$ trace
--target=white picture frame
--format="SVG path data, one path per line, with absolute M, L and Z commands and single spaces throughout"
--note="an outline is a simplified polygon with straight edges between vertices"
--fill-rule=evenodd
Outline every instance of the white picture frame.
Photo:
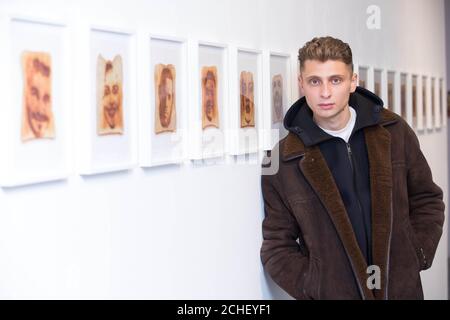
M 218 158 L 223 158 L 229 149 L 228 127 L 229 107 L 229 65 L 228 46 L 224 44 L 211 42 L 201 41 L 198 42 L 190 41 L 190 66 L 191 73 L 189 90 L 191 94 L 190 102 L 191 108 L 189 117 L 190 147 L 189 152 L 191 160 L 196 160 Z M 203 87 L 202 80 L 206 80 L 207 85 L 212 84 L 213 89 Z M 205 109 L 202 101 L 205 100 Z M 211 99 L 216 99 L 214 104 Z M 203 99 L 203 93 L 205 93 L 205 99 Z M 212 74 L 211 79 L 207 77 Z M 213 77 L 216 81 L 211 81 Z M 211 106 L 206 109 L 206 105 Z
M 6 40 L 0 54 L 0 64 L 4 75 L 0 81 L 1 88 L 11 88 L 3 92 L 4 106 L 0 111 L 1 116 L 0 143 L 6 151 L 0 159 L 0 185 L 4 187 L 13 187 L 65 179 L 70 175 L 72 167 L 70 153 L 72 140 L 70 135 L 71 131 L 70 97 L 71 52 L 68 39 L 69 35 L 67 22 L 43 17 L 33 17 L 12 14 L 2 19 L 2 27 Z M 33 82 L 38 76 L 49 77 L 48 87 Z
M 400 72 L 399 74 L 400 80 L 400 84 L 399 88 L 400 94 L 400 100 L 399 115 L 403 118 L 408 122 L 409 106 L 410 102 L 409 81 L 409 74 L 405 72 Z
M 230 75 L 232 80 L 230 80 L 230 107 L 230 155 L 237 155 L 257 153 L 262 145 L 263 111 L 263 87 L 262 64 L 262 51 L 258 50 L 239 47 L 230 49 L 230 60 L 234 62 L 230 64 Z M 251 90 L 250 98 L 242 94 L 242 90 Z M 245 117 L 245 108 L 249 108 L 248 117 Z M 251 84 L 247 83 L 251 80 Z
M 437 129 L 441 128 L 441 112 L 440 99 L 441 101 L 440 94 L 440 82 L 439 77 L 433 77 L 432 80 L 432 106 L 433 112 L 434 128 Z
M 374 67 L 373 70 L 373 93 L 382 99 L 384 104 L 386 104 L 386 102 L 385 97 L 384 99 L 386 89 L 385 88 L 384 74 L 384 70 L 381 68 Z
M 428 75 L 422 75 L 422 82 L 423 90 L 422 92 L 423 96 L 422 100 L 423 104 L 424 118 L 424 123 L 427 130 L 432 130 L 434 125 L 433 120 L 432 100 L 431 89 L 431 77 Z
M 440 104 L 442 120 L 442 126 L 445 127 L 447 126 L 447 94 L 446 89 L 445 78 L 444 77 L 440 77 L 439 82 L 440 100 Z
M 149 167 L 170 164 L 179 164 L 187 160 L 188 135 L 187 118 L 188 114 L 187 65 L 187 40 L 180 38 L 148 34 L 146 33 L 145 38 L 141 41 L 144 45 L 141 60 L 141 70 L 147 70 L 140 73 L 141 79 L 140 83 L 141 99 L 139 117 L 139 162 L 141 167 Z M 163 71 L 169 70 L 172 77 L 172 86 L 174 90 L 174 95 L 172 107 L 170 114 L 170 121 L 162 121 L 156 113 L 159 109 L 156 101 L 159 97 L 155 83 L 161 75 Z
M 374 69 L 369 66 L 361 64 L 355 64 L 354 67 L 356 74 L 357 72 L 358 80 L 358 86 L 362 87 L 372 92 L 374 91 L 373 76 L 373 70 Z
M 264 131 L 264 150 L 272 150 L 276 143 L 282 138 L 287 135 L 287 131 L 284 127 L 283 122 L 284 117 L 287 111 L 291 106 L 292 89 L 291 78 L 291 55 L 287 53 L 273 52 L 269 52 L 266 56 L 265 69 L 264 74 L 266 75 L 264 80 L 265 90 L 264 99 L 269 104 L 265 107 L 264 122 L 265 126 Z M 281 75 L 282 83 L 281 95 L 272 93 L 279 91 L 279 84 L 274 88 L 273 84 Z M 277 105 L 279 107 L 275 107 L 274 100 L 278 100 Z
M 411 81 L 412 89 L 411 87 L 412 95 L 412 126 L 416 131 L 420 131 L 424 128 L 423 124 L 424 118 L 423 106 L 422 83 L 422 77 L 419 73 L 414 73 L 411 77 Z
M 134 31 L 118 27 L 89 25 L 89 42 L 87 70 L 85 74 L 87 77 L 85 91 L 89 99 L 80 122 L 81 126 L 85 128 L 80 143 L 80 153 L 79 173 L 84 176 L 131 169 L 137 166 L 137 104 L 136 35 Z M 122 79 L 122 104 L 117 110 L 122 113 L 122 125 L 118 125 L 108 128 L 108 121 L 103 125 L 110 133 L 100 133 L 100 122 L 103 116 L 100 103 L 107 103 L 102 100 L 101 84 L 98 78 L 100 74 L 100 58 L 106 66 L 112 61 L 113 69 L 118 71 L 114 76 Z M 116 65 L 118 57 L 122 60 Z M 115 133 L 121 128 L 122 133 Z M 106 75 L 103 81 L 108 81 Z M 120 65 L 122 70 L 120 73 Z
M 394 112 L 398 114 L 399 114 L 400 106 L 399 73 L 394 70 L 390 69 L 386 71 L 387 98 L 385 107 Z

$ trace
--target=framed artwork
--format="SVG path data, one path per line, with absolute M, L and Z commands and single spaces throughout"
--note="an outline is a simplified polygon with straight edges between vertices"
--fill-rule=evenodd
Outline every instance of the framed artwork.
M 401 72 L 400 77 L 400 114 L 406 121 L 407 119 L 407 107 L 408 103 L 407 86 L 407 74 Z
M 193 66 L 193 89 L 197 94 L 193 95 L 194 99 L 193 103 L 194 107 L 191 115 L 193 120 L 191 129 L 193 141 L 192 145 L 191 154 L 191 159 L 204 159 L 221 157 L 226 153 L 227 141 L 226 134 L 227 130 L 228 86 L 228 50 L 227 46 L 221 44 L 201 42 L 196 47 L 191 57 L 194 57 Z
M 368 87 L 369 83 L 369 68 L 364 66 L 358 66 L 357 73 L 358 71 L 358 86 L 365 88 L 369 90 L 371 89 Z
M 439 81 L 439 87 L 440 101 L 440 105 L 442 120 L 442 125 L 445 127 L 447 124 L 447 117 L 448 119 L 447 109 L 448 109 L 446 96 L 445 91 L 446 93 L 446 87 L 444 78 L 440 78 Z
M 87 107 L 84 119 L 85 133 L 82 143 L 83 148 L 80 171 L 81 175 L 88 175 L 129 169 L 135 166 L 137 162 L 136 137 L 136 68 L 135 37 L 132 32 L 116 29 L 100 27 L 91 27 L 89 34 L 89 81 L 85 81 L 89 84 L 90 100 Z
M 237 49 L 236 54 L 236 63 L 230 73 L 234 77 L 233 86 L 235 91 L 231 90 L 234 96 L 233 103 L 234 107 L 230 117 L 230 130 L 232 134 L 232 146 L 230 153 L 234 155 L 253 153 L 258 152 L 261 139 L 259 135 L 262 127 L 262 69 L 262 55 L 260 51 L 247 49 Z
M 439 79 L 433 76 L 431 86 L 432 84 L 431 92 L 432 90 L 432 105 L 434 122 L 433 123 L 435 128 L 441 128 L 441 120 L 440 93 L 439 95 L 440 89 L 439 85 L 440 87 Z
M 374 91 L 375 95 L 376 95 L 382 99 L 383 94 L 382 89 L 382 72 L 384 72 L 380 69 L 374 69 Z
M 423 112 L 424 122 L 426 126 L 429 130 L 433 128 L 433 113 L 432 106 L 431 85 L 431 78 L 427 76 L 422 76 L 422 92 L 423 96 L 422 100 L 423 104 Z
M 388 88 L 387 97 L 387 108 L 392 111 L 395 112 L 396 108 L 396 103 L 395 94 L 396 90 L 395 83 L 395 75 L 396 75 L 395 71 L 388 71 L 387 74 L 387 90 Z
M 412 127 L 415 129 L 419 128 L 418 127 L 418 113 L 419 115 L 418 108 L 418 97 L 419 91 L 417 90 L 418 86 L 418 76 L 416 75 L 412 75 L 412 123 Z
M 187 102 L 186 77 L 187 69 L 187 52 L 186 41 L 182 39 L 155 36 L 151 36 L 146 39 L 147 43 L 145 58 L 141 65 L 147 70 L 142 81 L 145 85 L 141 90 L 143 94 L 139 118 L 140 126 L 140 165 L 144 167 L 176 163 L 180 163 L 186 159 L 187 127 L 186 128 Z
M 268 100 L 270 104 L 265 118 L 268 124 L 265 136 L 266 143 L 264 143 L 264 149 L 271 150 L 278 141 L 287 134 L 287 132 L 283 125 L 283 121 L 285 113 L 291 105 L 290 94 L 291 96 L 291 77 L 290 68 L 291 58 L 289 54 L 271 52 L 268 61 L 268 65 L 266 74 L 270 77 L 265 80 L 268 91 Z
M 61 22 L 16 16 L 7 18 L 4 30 L 7 36 L 8 41 L 4 44 L 0 59 L 4 76 L 1 80 L 1 88 L 9 88 L 3 92 L 4 96 L 1 120 L 3 123 L 1 127 L 0 142 L 6 151 L 1 158 L 1 164 L 0 184 L 5 187 L 11 187 L 48 181 L 64 179 L 69 175 L 71 168 L 71 162 L 68 154 L 71 147 L 70 128 L 71 124 L 70 113 L 70 89 L 69 76 L 71 72 L 67 29 L 65 24 Z

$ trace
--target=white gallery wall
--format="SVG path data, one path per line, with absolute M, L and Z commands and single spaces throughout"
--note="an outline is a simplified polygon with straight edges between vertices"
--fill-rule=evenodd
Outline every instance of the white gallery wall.
M 0 298 L 88 298 L 187 299 L 257 299 L 286 298 L 263 272 L 260 262 L 262 208 L 258 156 L 254 154 L 250 156 L 228 156 L 221 162 L 193 162 L 142 169 L 138 167 L 124 171 L 81 177 L 74 166 L 67 180 L 0 189 Z M 72 59 L 70 69 L 76 74 L 84 60 L 76 58 L 79 50 L 89 38 L 80 33 L 81 21 L 103 26 L 121 25 L 136 31 L 184 38 L 189 40 L 214 42 L 269 52 L 291 53 L 292 71 L 296 70 L 297 49 L 313 36 L 330 35 L 341 38 L 351 45 L 356 63 L 397 71 L 445 77 L 444 0 L 341 0 L 337 1 L 261 0 L 230 0 L 226 1 L 184 0 L 113 0 L 55 1 L 0 0 L 0 20 L 12 14 L 63 19 L 68 22 Z M 435 180 L 444 190 L 446 203 L 448 191 L 447 166 L 447 137 L 446 128 L 418 131 L 422 148 L 431 166 Z M 422 274 L 426 299 L 447 299 L 447 230 L 446 226 L 433 267 Z M 77 104 L 90 99 L 79 95 L 80 81 L 74 74 L 71 86 L 73 127 L 80 131 Z M 381 29 L 367 29 L 366 22 L 370 15 L 365 12 L 371 4 L 380 7 Z M 76 165 L 79 140 L 75 133 L 70 157 Z M 292 72 L 291 102 L 298 98 L 294 72 Z M 1 87 L 0 94 L 11 88 Z

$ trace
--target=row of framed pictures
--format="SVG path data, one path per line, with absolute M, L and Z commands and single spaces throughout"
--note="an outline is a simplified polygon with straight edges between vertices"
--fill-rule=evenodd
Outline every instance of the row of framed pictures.
M 297 85 L 298 66 L 289 54 L 242 48 L 229 45 L 153 35 L 146 32 L 90 25 L 70 31 L 67 23 L 13 15 L 1 21 L 0 39 L 5 39 L 3 49 L 0 53 L 0 66 L 4 72 L 0 80 L 0 86 L 5 107 L 0 109 L 0 143 L 5 151 L 0 160 L 0 186 L 14 186 L 67 178 L 75 170 L 77 174 L 86 175 L 129 169 L 137 166 L 146 167 L 232 155 L 239 155 L 271 149 L 284 133 L 282 122 L 284 114 L 292 101 L 302 95 L 298 90 L 293 98 L 293 87 Z M 410 124 L 418 130 L 446 125 L 444 83 L 443 77 L 435 77 L 356 65 L 360 85 L 380 95 L 390 109 L 405 117 Z
M 361 65 L 356 65 L 355 69 L 358 74 L 359 85 L 373 92 L 377 95 L 382 98 L 387 108 L 400 115 L 408 122 L 410 126 L 419 131 L 437 129 L 447 125 L 447 87 L 444 77 L 407 72 L 398 71 Z
M 5 151 L 0 161 L 0 185 L 7 187 L 67 178 L 75 169 L 77 174 L 88 175 L 128 169 L 138 166 L 145 167 L 182 162 L 187 160 L 246 154 L 269 149 L 278 138 L 284 113 L 291 103 L 292 63 L 290 54 L 240 48 L 222 44 L 159 36 L 117 28 L 87 25 L 73 33 L 65 22 L 14 15 L 3 20 L 0 30 L 1 38 L 6 39 L 0 58 L 3 75 L 0 80 L 5 107 L 1 108 L 0 143 Z

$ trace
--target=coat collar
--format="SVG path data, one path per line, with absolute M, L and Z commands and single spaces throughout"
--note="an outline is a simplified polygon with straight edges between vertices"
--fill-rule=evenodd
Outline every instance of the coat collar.
M 372 244 L 373 264 L 379 267 L 381 272 L 381 289 L 369 290 L 366 284 L 370 274 L 367 274 L 367 264 L 359 247 L 350 221 L 331 172 L 328 167 L 326 161 L 317 145 L 307 147 L 297 135 L 289 133 L 282 145 L 282 159 L 286 161 L 301 158 L 298 165 L 303 174 L 308 181 L 327 211 L 343 244 L 359 286 L 360 292 L 364 299 L 385 299 L 389 296 L 387 291 L 388 283 L 389 251 L 392 224 L 392 212 L 391 207 L 392 193 L 391 141 L 389 132 L 383 127 L 398 121 L 398 116 L 387 110 L 383 110 L 380 114 L 381 118 L 379 124 L 364 128 L 369 161 L 370 175 L 372 214 Z
M 284 125 L 287 130 L 298 135 L 307 147 L 312 146 L 333 138 L 333 137 L 321 129 L 313 120 L 313 115 L 311 110 L 307 103 L 306 98 L 302 97 L 289 109 L 284 119 Z M 371 126 L 379 123 L 381 119 L 380 113 L 382 113 L 383 108 L 383 104 L 382 100 L 371 92 L 361 87 L 357 87 L 355 92 L 350 94 L 349 99 L 349 105 L 356 110 L 357 116 L 353 132 L 357 131 L 363 128 Z
M 304 155 L 306 148 L 310 146 L 302 141 L 294 132 L 289 132 L 284 141 L 282 145 L 281 156 L 283 161 L 288 161 Z M 377 123 L 381 126 L 386 126 L 394 123 L 398 121 L 398 116 L 392 112 L 384 108 L 380 113 L 380 117 Z

